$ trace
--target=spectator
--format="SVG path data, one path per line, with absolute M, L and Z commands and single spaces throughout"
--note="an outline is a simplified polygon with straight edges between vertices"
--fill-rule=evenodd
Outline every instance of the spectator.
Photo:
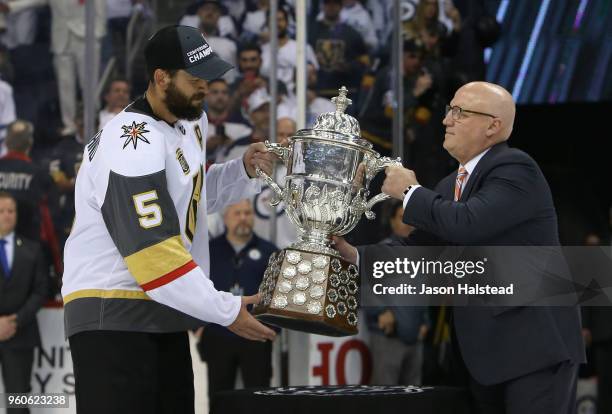
M 269 136 L 270 103 L 271 99 L 265 88 L 259 88 L 250 95 L 247 102 L 248 115 L 252 130 L 251 134 L 241 138 L 235 141 L 217 158 L 217 162 L 224 162 L 242 156 L 251 143 L 260 142 L 264 141 Z
M 397 385 L 402 384 L 421 385 L 421 372 L 423 361 L 423 342 L 429 328 L 429 319 L 427 307 L 399 307 L 395 308 L 366 308 L 366 320 L 370 335 L 370 348 L 372 355 L 373 368 L 371 384 L 388 385 Z M 403 223 L 403 215 L 404 211 L 401 200 L 393 200 L 387 205 L 390 212 L 391 235 L 380 243 L 391 244 L 407 237 L 414 228 Z
M 15 121 L 16 117 L 15 104 L 13 96 L 13 89 L 11 85 L 0 78 L 0 155 L 5 153 L 5 147 L 4 142 L 6 135 L 6 129 L 11 122 Z
M 340 16 L 340 21 L 349 25 L 359 33 L 361 33 L 366 44 L 371 53 L 377 52 L 378 44 L 378 40 L 372 17 L 366 8 L 365 9 L 359 0 L 343 0 L 343 7 Z
M 388 222 L 388 236 L 380 242 L 383 244 L 392 244 L 400 242 L 409 237 L 410 233 L 414 230 L 414 227 L 404 223 L 402 219 L 404 210 L 401 202 L 396 202 L 399 200 L 389 200 L 386 205 L 385 215 L 382 219 Z
M 424 49 L 422 43 L 417 40 L 412 39 L 404 41 L 403 71 L 404 95 L 404 137 L 407 151 L 402 157 L 406 163 L 419 172 L 420 180 L 432 185 L 448 173 L 450 160 L 442 149 L 443 132 L 440 120 L 443 118 L 444 102 L 440 89 L 441 81 L 432 70 L 423 64 Z M 391 127 L 393 115 L 392 101 L 393 97 L 391 68 L 385 68 L 377 76 L 372 93 L 365 103 L 366 107 L 362 119 L 362 134 L 376 145 L 377 150 L 387 154 L 392 147 L 391 136 Z
M 241 116 L 236 113 L 232 114 L 229 107 L 230 100 L 228 83 L 223 79 L 219 79 L 209 82 L 209 89 L 205 99 L 208 110 L 207 113 L 209 124 L 207 135 L 206 148 L 207 157 L 210 161 L 216 159 L 217 151 L 221 150 L 232 142 L 242 137 L 249 135 L 252 131 L 250 127 L 246 124 Z
M 278 36 L 278 50 L 275 52 L 277 56 L 277 79 L 284 83 L 288 91 L 290 96 L 295 94 L 295 74 L 297 63 L 297 42 L 289 37 L 288 30 L 288 14 L 285 9 L 279 8 L 277 14 Z M 262 75 L 269 77 L 271 68 L 271 53 L 270 43 L 265 43 L 262 47 L 262 62 L 261 71 Z M 306 58 L 307 64 L 311 65 L 317 70 L 319 66 L 314 51 L 310 45 L 306 45 Z
M 307 91 L 306 95 L 308 107 L 307 106 L 306 121 L 306 126 L 309 128 L 313 126 L 318 116 L 324 113 L 335 111 L 335 106 L 330 99 L 324 98 L 317 95 L 316 87 L 317 83 L 317 72 L 313 65 L 307 65 Z
M 239 49 L 238 58 L 238 66 L 240 74 L 230 87 L 231 100 L 230 101 L 230 112 L 239 111 L 243 103 L 246 103 L 247 98 L 257 89 L 267 87 L 267 79 L 261 76 L 262 56 L 261 48 L 256 44 L 246 44 Z
M 37 20 L 37 14 L 35 9 L 26 9 L 13 13 L 7 14 L 9 10 L 7 5 L 4 2 L 0 4 L 0 13 L 5 13 L 0 15 L 0 20 L 5 20 L 0 23 L 2 33 L 0 36 L 0 42 L 10 50 L 16 49 L 21 46 L 25 46 L 33 44 L 36 36 Z
M 421 0 L 416 8 L 415 16 L 411 19 L 404 23 L 404 28 L 407 38 L 418 38 L 423 30 L 426 26 L 436 25 L 440 27 L 440 31 L 446 35 L 447 31 L 445 26 L 440 20 L 440 13 L 438 0 Z
M 366 5 L 372 16 L 372 24 L 376 33 L 379 45 L 383 46 L 387 43 L 393 26 L 391 23 L 393 18 L 393 2 L 382 2 L 378 0 L 366 0 Z M 408 0 L 400 1 L 400 4 L 405 2 Z
M 111 57 L 106 54 L 109 52 L 116 58 L 116 67 L 118 72 L 125 75 L 125 61 L 127 34 L 127 28 L 136 2 L 141 4 L 142 0 L 106 0 L 107 8 L 107 36 L 104 42 L 103 55 L 103 64 Z
M 391 146 L 391 121 L 393 117 L 392 100 L 392 67 L 386 67 L 379 72 L 375 81 L 372 92 L 365 104 L 367 108 L 364 113 L 363 120 L 365 135 L 368 139 L 379 146 L 383 150 L 389 150 Z M 426 98 L 426 93 L 432 88 L 433 79 L 429 73 L 423 69 L 423 46 L 419 40 L 404 40 L 403 49 L 404 109 L 407 115 L 413 114 L 414 110 L 421 100 Z M 410 140 L 414 139 L 414 132 L 409 131 Z M 406 117 L 406 123 L 411 125 L 410 118 Z
M 287 247 L 297 239 L 297 232 L 296 228 L 291 222 L 286 213 L 284 203 L 281 203 L 275 207 L 271 207 L 269 203 L 275 195 L 269 187 L 264 186 L 260 194 L 257 194 L 253 199 L 253 206 L 255 213 L 255 232 L 263 238 L 269 241 L 271 224 L 270 220 L 271 212 L 275 210 L 276 216 L 276 238 L 275 243 L 279 248 L 283 248 Z M 278 143 L 284 146 L 289 146 L 289 138 L 295 134 L 296 130 L 296 125 L 294 120 L 290 118 L 282 118 L 277 121 L 277 135 Z M 276 166 L 275 173 L 275 182 L 282 183 L 287 172 L 285 165 L 279 162 Z
M 0 364 L 5 393 L 28 393 L 32 392 L 31 381 L 35 347 L 42 345 L 36 315 L 47 296 L 48 275 L 46 273 L 43 255 L 37 243 L 23 237 L 15 231 L 17 219 L 27 221 L 28 217 L 18 217 L 15 199 L 8 193 L 0 191 Z M 9 412 L 30 413 L 28 408 L 13 410 L 9 408 Z
M 418 38 L 422 41 L 424 48 L 424 52 L 425 58 L 429 58 L 433 60 L 439 59 L 441 54 L 440 45 L 441 38 L 444 36 L 443 28 L 439 24 L 434 23 L 428 24 L 425 27 L 421 28 Z
M 462 31 L 463 25 L 461 14 L 455 6 L 452 0 L 445 0 L 444 14 L 440 11 L 438 2 L 431 0 L 423 0 L 417 7 L 416 16 L 411 20 L 405 23 L 404 27 L 407 38 L 420 39 L 425 43 L 427 57 L 436 58 L 431 56 L 433 52 L 445 59 L 443 60 L 455 58 L 460 51 L 461 39 L 466 37 Z M 468 49 L 476 49 L 476 43 L 471 39 L 465 42 Z M 445 73 L 457 72 L 457 65 L 453 64 L 444 70 Z M 450 88 L 453 90 L 448 92 L 449 98 L 454 92 L 455 88 Z M 443 17 L 446 17 L 447 24 L 443 23 Z M 471 53 L 480 53 L 482 56 L 482 50 L 479 52 L 471 51 Z M 459 56 L 459 60 L 464 59 Z
M 111 81 L 107 88 L 104 98 L 106 105 L 99 113 L 98 122 L 99 122 L 98 129 L 102 129 L 106 124 L 109 121 L 117 114 L 123 110 L 130 102 L 131 95 L 129 82 L 126 79 L 118 78 Z
M 417 38 L 423 27 L 433 24 L 439 25 L 442 32 L 445 36 L 450 32 L 459 32 L 461 29 L 461 16 L 451 0 L 444 0 L 445 6 L 445 15 L 442 15 L 439 10 L 439 0 L 419 0 L 415 11 L 415 2 L 412 0 L 400 0 L 400 7 L 404 29 L 404 36 L 408 38 Z M 367 0 L 367 7 L 371 11 L 373 23 L 381 46 L 391 44 L 391 34 L 395 12 L 392 1 Z M 412 9 L 412 13 L 408 12 Z
M 253 232 L 254 214 L 250 201 L 244 200 L 226 208 L 223 215 L 226 230 L 224 234 L 210 241 L 210 254 L 215 260 L 211 261 L 210 278 L 216 289 L 233 293 L 235 295 L 253 295 L 257 293 L 270 256 L 277 249 L 274 245 L 260 238 Z M 240 370 L 245 388 L 270 386 L 271 370 L 271 342 L 249 341 L 237 336 L 224 327 L 212 323 L 204 326 L 198 346 L 200 357 L 208 364 L 208 394 L 210 399 L 219 391 L 235 389 L 236 373 Z
M 296 121 L 297 119 L 297 98 L 293 93 L 289 93 L 285 84 L 285 83 L 279 80 L 277 83 L 277 120 L 283 118 L 290 118 Z
M 269 0 L 257 0 L 257 9 L 246 13 L 245 19 L 242 26 L 243 31 L 241 37 L 242 41 L 247 42 L 251 42 L 264 43 L 268 41 L 269 34 L 267 33 L 266 28 L 267 17 L 269 12 Z
M 234 41 L 226 37 L 221 36 L 218 28 L 221 15 L 223 10 L 221 4 L 217 1 L 209 1 L 202 2 L 198 10 L 198 16 L 200 20 L 199 30 L 201 30 L 210 46 L 221 58 L 234 66 L 236 65 L 237 46 Z M 229 82 L 233 82 L 236 76 L 235 71 L 230 70 L 222 77 Z
M 317 73 L 312 65 L 307 65 L 307 87 L 306 98 L 307 102 L 306 115 L 306 127 L 309 128 L 313 126 L 318 116 L 323 113 L 334 112 L 336 108 L 330 99 L 325 98 L 318 96 L 316 91 Z M 297 102 L 295 95 L 289 97 L 283 83 L 279 81 L 278 91 L 279 103 L 277 109 L 277 119 L 289 118 L 296 122 L 298 117 Z
M 217 21 L 217 30 L 218 36 L 225 37 L 236 40 L 237 36 L 236 28 L 232 16 L 226 15 L 226 8 L 217 1 L 212 0 L 200 0 L 188 6 L 186 14 L 180 20 L 179 25 L 184 25 L 196 28 L 200 28 L 200 25 L 205 13 L 209 13 L 208 9 L 204 7 L 208 2 L 220 7 L 221 13 Z M 234 9 L 230 6 L 229 10 L 233 13 Z
M 317 59 L 320 66 L 318 77 L 318 90 L 322 96 L 330 98 L 337 95 L 339 84 L 347 87 L 350 95 L 356 97 L 364 70 L 369 64 L 369 60 L 366 47 L 360 34 L 346 24 L 340 21 L 340 13 L 342 9 L 342 0 L 323 0 L 323 20 L 316 22 L 314 26 L 309 32 L 309 41 L 315 50 Z M 356 112 L 357 108 L 348 107 L 352 111 Z
M 222 0 L 222 2 L 229 12 L 229 17 L 237 22 L 242 22 L 244 16 L 246 12 L 246 7 L 248 2 L 243 0 Z
M 59 245 L 62 249 L 67 238 L 71 230 L 74 219 L 75 210 L 74 201 L 74 193 L 76 178 L 83 159 L 84 132 L 83 111 L 81 106 L 78 112 L 75 122 L 77 130 L 76 134 L 72 136 L 65 136 L 61 140 L 52 150 L 49 171 L 51 176 L 57 187 L 59 194 L 58 212 L 55 214 L 56 218 L 55 222 L 58 229 Z
M 10 13 L 16 13 L 29 8 L 49 4 L 52 18 L 51 37 L 51 49 L 54 55 L 55 72 L 57 79 L 63 128 L 60 132 L 61 135 L 70 135 L 75 133 L 74 119 L 76 114 L 77 98 L 77 77 L 82 91 L 84 90 L 85 64 L 85 2 L 69 2 L 62 0 L 16 0 L 4 4 Z M 106 31 L 106 4 L 104 0 L 95 0 L 95 46 L 93 70 L 93 78 L 97 83 L 101 41 Z
M 289 146 L 289 138 L 293 136 L 296 132 L 296 125 L 295 121 L 291 118 L 280 118 L 277 122 L 277 142 L 281 145 L 285 147 Z
M 263 184 L 262 191 L 251 199 L 255 216 L 254 227 L 255 233 L 260 237 L 266 240 L 273 242 L 280 248 L 286 248 L 297 239 L 297 230 L 286 214 L 283 202 L 275 207 L 277 219 L 276 223 L 276 240 L 272 241 L 270 238 L 270 219 L 272 208 L 269 203 L 274 196 L 273 192 L 267 185 Z M 277 122 L 277 142 L 286 147 L 289 143 L 289 138 L 295 134 L 296 130 L 296 124 L 293 118 L 280 118 Z M 211 237 L 216 237 L 222 234 L 224 231 L 223 219 L 218 214 L 208 215 L 209 231 Z M 279 183 L 283 182 L 287 170 L 285 166 L 282 162 L 277 162 L 275 170 L 275 181 Z
M 450 60 L 450 56 L 446 55 L 450 50 L 442 48 L 448 46 L 449 42 L 444 37 L 443 28 L 437 24 L 430 24 L 421 29 L 420 39 L 423 44 L 423 66 L 426 67 L 436 81 L 438 89 L 442 95 L 442 99 L 446 102 L 450 101 L 453 94 L 448 85 L 449 75 L 453 70 Z
M 6 140 L 7 154 L 0 159 L 0 191 L 7 191 L 17 200 L 18 212 L 19 217 L 28 218 L 18 222 L 17 232 L 30 239 L 40 241 L 41 225 L 40 205 L 52 187 L 52 182 L 50 176 L 35 165 L 29 157 L 29 154 L 33 144 L 33 136 L 34 128 L 31 123 L 23 120 L 17 120 L 9 125 Z

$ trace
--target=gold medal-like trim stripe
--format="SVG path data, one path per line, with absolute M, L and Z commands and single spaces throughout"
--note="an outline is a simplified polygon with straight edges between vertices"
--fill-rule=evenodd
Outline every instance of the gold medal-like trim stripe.
M 181 237 L 177 235 L 125 257 L 125 261 L 130 272 L 136 280 L 142 286 L 148 284 L 173 272 L 180 268 L 185 269 L 185 266 L 192 261 L 192 257 L 185 248 L 182 242 Z
M 128 299 L 151 300 L 144 291 L 122 290 L 87 289 L 83 289 L 72 293 L 66 296 L 63 301 L 66 304 L 76 299 L 85 298 L 100 298 L 105 299 L 109 298 L 118 299 Z

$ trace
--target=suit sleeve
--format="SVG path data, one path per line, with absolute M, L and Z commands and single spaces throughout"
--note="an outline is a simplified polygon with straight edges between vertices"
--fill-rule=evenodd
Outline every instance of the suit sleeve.
M 45 261 L 40 247 L 35 248 L 35 261 L 33 268 L 34 276 L 30 294 L 25 302 L 16 314 L 17 314 L 17 325 L 18 329 L 22 326 L 26 326 L 33 322 L 38 311 L 39 311 L 47 297 L 48 287 L 48 276 L 46 269 Z
M 457 202 L 446 200 L 437 192 L 421 187 L 416 190 L 408 202 L 404 214 L 404 222 L 424 231 L 434 234 L 440 238 L 449 242 L 463 244 L 474 244 L 491 238 L 538 214 L 535 195 L 539 190 L 538 184 L 543 180 L 536 165 L 526 163 L 502 164 L 494 169 L 487 175 L 480 189 L 474 193 L 464 202 Z
M 241 298 L 226 292 L 218 292 L 183 244 L 178 216 L 168 190 L 165 171 L 165 153 L 163 147 L 163 137 L 150 136 L 150 144 L 119 153 L 110 170 L 104 201 L 101 207 L 102 216 L 111 237 L 132 276 L 151 299 L 199 319 L 227 326 L 235 320 L 241 305 Z

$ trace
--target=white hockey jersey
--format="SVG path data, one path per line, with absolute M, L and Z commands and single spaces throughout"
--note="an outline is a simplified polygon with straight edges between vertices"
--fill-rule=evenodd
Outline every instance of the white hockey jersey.
M 65 266 L 62 291 L 65 307 L 66 337 L 87 330 L 124 330 L 142 332 L 174 332 L 192 328 L 204 321 L 214 322 L 225 326 L 233 322 L 239 312 L 241 299 L 229 293 L 217 291 L 209 279 L 209 257 L 206 215 L 258 192 L 260 186 L 258 180 L 248 178 L 241 158 L 214 166 L 204 172 L 207 119 L 205 115 L 197 121 L 191 122 L 180 120 L 171 125 L 155 116 L 145 97 L 137 100 L 111 120 L 86 146 L 75 189 L 75 222 L 65 247 Z

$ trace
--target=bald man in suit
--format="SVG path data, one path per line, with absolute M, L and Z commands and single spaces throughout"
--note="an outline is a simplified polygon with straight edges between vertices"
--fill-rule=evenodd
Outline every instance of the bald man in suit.
M 432 190 L 420 186 L 413 171 L 400 167 L 388 167 L 382 191 L 394 198 L 403 200 L 405 208 L 403 222 L 416 228 L 407 243 L 415 245 L 422 239 L 437 240 L 439 244 L 483 246 L 559 246 L 557 216 L 548 184 L 535 161 L 524 152 L 510 147 L 506 143 L 512 132 L 515 114 L 515 105 L 511 95 L 501 86 L 484 82 L 471 82 L 459 88 L 452 99 L 443 122 L 446 129 L 443 146 L 459 163 L 458 169 L 444 179 Z M 576 411 L 576 386 L 578 366 L 586 361 L 578 307 L 465 307 L 453 308 L 454 332 L 458 349 L 468 371 L 475 412 L 483 414 L 570 414 Z M 357 249 L 338 237 L 336 246 L 348 261 L 357 262 Z

